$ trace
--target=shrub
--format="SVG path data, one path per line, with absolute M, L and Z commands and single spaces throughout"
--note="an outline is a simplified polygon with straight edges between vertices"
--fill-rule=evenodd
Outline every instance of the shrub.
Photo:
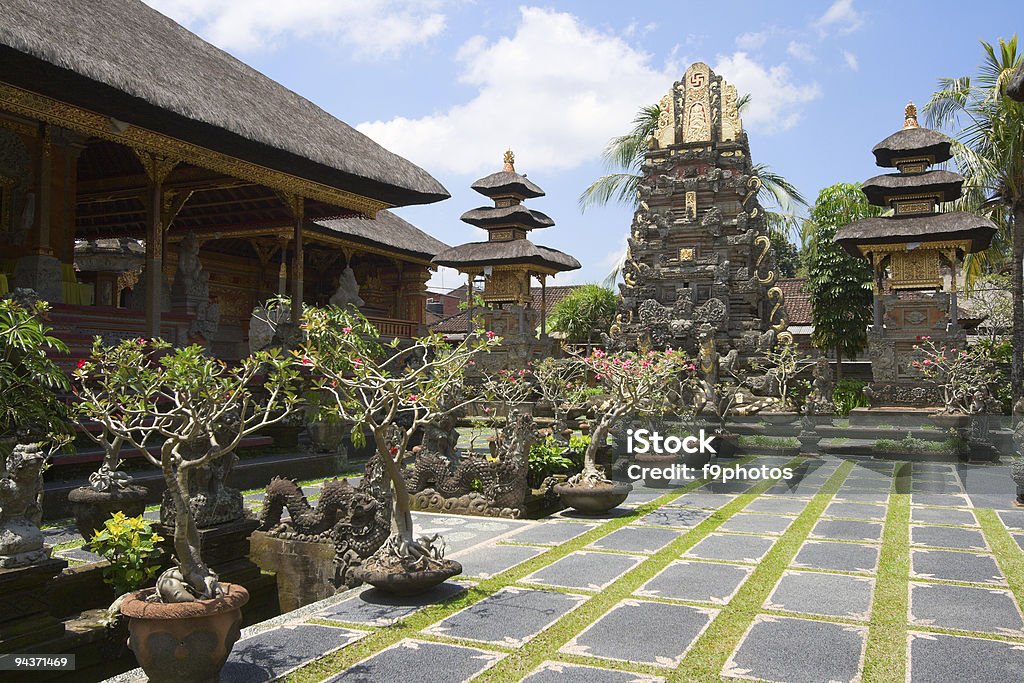
M 547 477 L 574 466 L 574 461 L 566 456 L 568 452 L 553 436 L 549 436 L 542 441 L 537 441 L 532 445 L 528 460 L 528 468 L 531 486 L 535 487 L 540 486 Z M 582 460 L 582 451 L 580 456 Z
M 122 595 L 148 585 L 160 570 L 163 551 L 157 544 L 164 539 L 152 530 L 151 522 L 142 516 L 128 518 L 120 510 L 105 522 L 103 529 L 96 532 L 90 542 L 91 549 L 111 563 L 104 570 L 104 581 L 114 589 L 116 595 Z
M 863 391 L 865 383 L 859 380 L 851 379 L 842 379 L 837 382 L 833 391 L 833 401 L 837 414 L 844 417 L 848 416 L 854 408 L 869 407 L 870 403 Z

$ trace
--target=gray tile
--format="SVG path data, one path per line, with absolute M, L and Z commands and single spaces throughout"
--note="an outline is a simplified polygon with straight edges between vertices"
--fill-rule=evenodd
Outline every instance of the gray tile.
M 696 490 L 702 492 L 730 494 L 737 494 L 745 492 L 759 482 L 755 481 L 741 480 L 732 480 L 734 481 L 724 482 L 714 481 L 700 487 Z
M 786 570 L 763 606 L 767 609 L 774 609 L 800 613 L 842 617 L 867 621 L 869 617 L 874 584 L 874 579 L 846 575 Z
M 635 523 L 643 525 L 662 526 L 677 528 L 692 528 L 711 516 L 712 512 L 708 510 L 701 510 L 686 508 L 674 508 L 662 507 L 638 519 Z
M 589 590 L 599 590 L 609 585 L 622 575 L 642 562 L 646 558 L 637 556 L 583 551 L 576 551 L 537 571 L 523 578 L 521 582 L 572 588 L 579 588 Z
M 1024 644 L 977 638 L 910 631 L 909 637 L 908 683 L 934 683 L 938 681 L 970 681 L 974 683 L 1003 683 L 1020 679 L 1024 664 Z
M 599 539 L 586 547 L 593 548 L 647 554 L 651 554 L 656 552 L 679 537 L 684 532 L 675 530 L 651 527 L 625 526 Z
M 616 519 L 634 514 L 634 509 L 627 507 L 620 506 L 610 510 L 596 515 L 590 514 L 585 514 L 573 509 L 562 510 L 551 517 L 551 519 L 590 521 L 600 522 L 605 520 Z
M 768 535 L 781 535 L 793 524 L 794 518 L 790 517 L 765 514 L 754 514 L 736 513 L 717 528 L 720 531 L 761 534 Z
M 912 472 L 916 473 L 921 472 L 933 472 L 950 473 L 955 471 L 955 466 L 951 464 L 918 462 L 914 462 L 912 465 Z
M 686 652 L 717 614 L 715 609 L 628 599 L 621 602 L 559 650 L 570 654 L 672 667 L 678 666 Z
M 562 662 L 546 661 L 522 681 L 530 683 L 662 683 L 665 679 L 661 677 L 624 671 L 620 671 L 589 666 L 569 664 Z
M 78 547 L 60 551 L 54 553 L 57 557 L 78 562 L 93 563 L 102 561 L 104 558 L 92 552 L 86 550 L 82 547 Z
M 464 682 L 497 663 L 505 654 L 467 647 L 409 639 L 405 639 L 363 661 L 328 679 L 323 683 L 377 683 L 384 681 L 391 683 L 425 683 L 424 672 L 444 672 L 443 679 L 446 683 Z
M 1013 534 L 1012 536 L 1013 538 L 1021 549 L 1024 550 L 1024 534 Z
M 847 478 L 839 487 L 839 491 L 862 490 L 866 490 L 867 492 L 878 491 L 890 491 L 892 484 L 891 480 L 886 478 L 875 478 L 871 479 L 859 478 Z
M 490 545 L 475 548 L 462 555 L 456 555 L 452 557 L 463 565 L 463 575 L 484 578 L 488 578 L 501 573 L 548 550 L 547 548 L 538 548 L 525 546 L 497 545 Z
M 913 624 L 968 631 L 985 632 L 1024 637 L 1024 621 L 1012 593 L 1004 589 L 971 587 L 943 584 L 910 582 L 909 622 Z
M 967 550 L 989 550 L 983 534 L 980 530 L 954 527 L 934 526 L 911 525 L 910 532 L 911 545 L 939 548 L 951 548 Z
M 717 510 L 735 500 L 736 496 L 731 494 L 716 493 L 712 493 L 700 491 L 694 491 L 683 494 L 668 504 L 669 507 L 687 507 Z
M 756 616 L 751 627 L 727 662 L 722 673 L 726 676 L 761 679 L 791 683 L 819 683 L 823 681 L 849 683 L 859 680 L 860 665 L 866 642 L 867 628 L 863 627 L 762 614 Z
M 922 507 L 911 507 L 911 521 L 916 523 L 973 526 L 979 526 L 972 510 L 960 509 L 949 509 Z
M 967 498 L 964 494 L 944 493 L 911 493 L 911 501 L 913 505 L 918 505 L 948 507 L 968 507 L 969 503 Z
M 997 565 L 993 556 L 959 551 L 911 549 L 911 576 L 922 579 L 936 579 L 974 583 L 1005 584 L 1005 580 Z
M 221 672 L 219 680 L 223 683 L 258 683 L 275 680 L 304 664 L 342 648 L 367 635 L 367 633 L 349 629 L 319 625 L 302 624 L 277 627 L 238 641 L 233 647 L 227 662 Z M 179 669 L 187 666 L 187 662 L 179 660 L 169 665 Z
M 797 499 L 809 499 L 814 497 L 820 487 L 814 486 L 809 487 L 793 486 L 783 484 L 779 484 L 770 487 L 764 491 L 765 494 L 773 496 Z
M 1017 530 L 1024 530 L 1024 510 L 998 510 L 997 514 L 1008 529 Z
M 352 596 L 330 606 L 314 615 L 318 618 L 374 626 L 387 626 L 412 615 L 428 605 L 444 602 L 464 592 L 468 586 L 462 584 L 448 581 L 424 594 L 415 596 L 397 596 L 388 594 L 373 588 L 367 588 Z
M 874 491 L 863 489 L 849 489 L 845 490 L 841 489 L 834 496 L 835 500 L 840 500 L 853 502 L 885 504 L 889 501 L 890 494 L 882 491 Z
M 704 559 L 721 560 L 756 563 L 761 560 L 770 550 L 776 539 L 772 538 L 756 536 L 721 534 L 711 533 L 687 551 L 684 556 Z
M 747 505 L 743 510 L 746 512 L 758 512 L 787 515 L 799 515 L 806 507 L 808 503 L 807 501 L 794 498 L 782 497 L 769 497 L 761 496 Z
M 434 624 L 422 631 L 428 634 L 487 642 L 516 648 L 520 647 L 587 600 L 586 596 L 527 589 L 510 586 L 502 589 Z
M 597 524 L 587 524 L 552 521 L 545 521 L 538 524 L 530 526 L 512 536 L 506 537 L 506 541 L 539 545 L 559 545 L 596 528 Z
M 825 517 L 884 521 L 888 510 L 887 505 L 844 501 L 836 501 L 829 504 L 823 513 Z
M 439 534 L 444 537 L 450 553 L 469 548 L 484 543 L 509 532 L 530 525 L 528 521 L 467 516 L 462 517 L 444 514 L 414 513 L 415 528 L 418 535 L 426 535 Z
M 725 604 L 734 596 L 745 579 L 753 572 L 754 568 L 749 566 L 693 561 L 674 561 L 642 586 L 634 593 L 639 596 Z
M 52 545 L 57 545 L 74 541 L 84 541 L 83 537 L 79 534 L 73 525 L 60 525 L 42 529 L 45 544 Z
M 812 538 L 819 538 L 858 541 L 877 541 L 881 539 L 883 525 L 879 522 L 856 521 L 850 520 L 819 520 L 810 533 Z
M 806 540 L 792 562 L 792 567 L 855 572 L 866 572 L 875 573 L 881 551 L 878 546 L 826 541 Z

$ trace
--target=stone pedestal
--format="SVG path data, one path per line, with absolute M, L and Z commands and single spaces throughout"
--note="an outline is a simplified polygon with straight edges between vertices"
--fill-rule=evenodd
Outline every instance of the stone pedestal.
M 244 518 L 216 526 L 199 530 L 201 555 L 211 569 L 218 574 L 220 580 L 244 585 L 248 588 L 247 581 L 259 577 L 261 569 L 249 559 L 250 544 L 249 537 L 260 525 L 255 519 Z M 174 554 L 173 544 L 174 528 L 158 524 L 155 529 L 164 539 L 162 545 L 170 557 Z
M 51 255 L 37 254 L 31 254 L 22 257 L 17 262 L 15 269 L 13 288 L 22 288 L 34 290 L 40 298 L 52 303 L 63 303 L 62 268 L 61 261 Z
M 277 579 L 278 598 L 282 613 L 290 611 L 333 595 L 336 590 L 335 580 L 334 545 L 330 543 L 307 542 L 276 537 L 257 530 L 250 538 L 250 557 L 264 571 L 275 572 Z
M 32 646 L 62 636 L 64 632 L 64 624 L 52 616 L 45 599 L 47 585 L 67 566 L 66 560 L 48 559 L 34 565 L 13 569 L 0 569 L 0 653 L 32 652 Z

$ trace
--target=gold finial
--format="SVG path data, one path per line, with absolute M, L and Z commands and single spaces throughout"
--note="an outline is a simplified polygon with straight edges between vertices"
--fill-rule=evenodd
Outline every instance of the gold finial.
M 504 166 L 503 170 L 507 172 L 514 172 L 514 154 L 511 149 L 507 149 L 504 154 Z
M 905 120 L 903 128 L 906 129 L 919 127 L 917 116 L 917 109 L 913 102 L 909 102 L 905 109 Z

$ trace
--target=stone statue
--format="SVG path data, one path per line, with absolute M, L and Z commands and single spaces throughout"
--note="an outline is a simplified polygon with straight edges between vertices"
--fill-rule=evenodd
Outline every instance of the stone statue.
M 823 356 L 816 360 L 813 370 L 812 388 L 805 402 L 804 411 L 805 415 L 829 415 L 834 413 L 833 392 L 832 373 L 828 359 Z
M 17 444 L 6 458 L 0 473 L 0 568 L 13 568 L 31 565 L 50 558 L 50 549 L 44 546 L 42 533 L 39 528 L 41 521 L 42 476 L 41 471 L 47 457 L 38 444 Z
M 188 503 L 197 526 L 201 528 L 207 528 L 239 520 L 246 516 L 241 492 L 237 489 L 227 486 L 225 482 L 238 458 L 233 452 L 228 454 L 208 464 L 188 471 L 187 480 Z M 171 528 L 175 525 L 175 505 L 169 491 L 165 491 L 160 510 L 160 523 Z M 204 440 L 191 447 L 183 449 L 182 457 L 188 459 L 198 459 L 209 446 Z M 231 437 L 226 433 L 223 438 L 218 438 L 222 444 Z
M 338 287 L 334 294 L 329 298 L 329 304 L 343 308 L 350 305 L 358 308 L 364 307 L 365 303 L 363 299 L 359 297 L 360 286 L 356 280 L 354 271 L 349 265 L 340 274 Z
M 184 297 L 205 300 L 209 298 L 209 274 L 204 271 L 199 257 L 200 245 L 193 232 L 189 232 L 178 244 L 178 260 L 172 290 L 172 299 L 177 300 Z

